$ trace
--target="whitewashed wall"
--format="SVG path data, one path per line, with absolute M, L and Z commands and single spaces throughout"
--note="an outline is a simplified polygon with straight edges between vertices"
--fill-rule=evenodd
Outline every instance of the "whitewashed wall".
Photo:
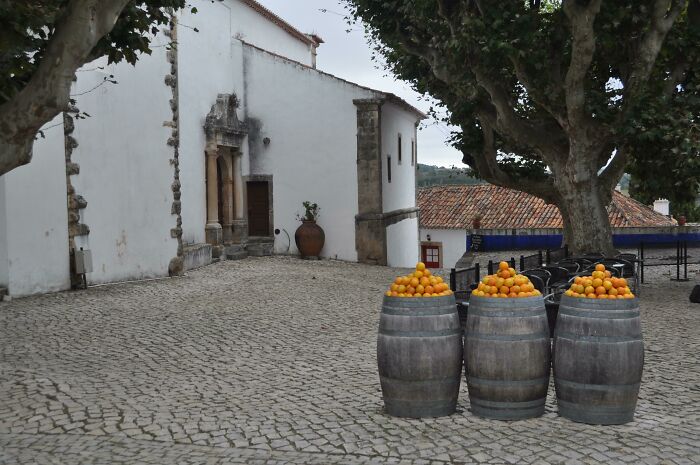
M 394 224 L 387 227 L 387 265 L 393 267 L 407 267 L 412 268 L 419 261 L 418 222 L 418 218 L 409 218 Z
M 354 216 L 357 212 L 357 146 L 356 142 L 357 110 L 352 99 L 373 97 L 373 93 L 335 78 L 273 56 L 244 45 L 248 117 L 258 122 L 259 126 L 249 135 L 252 174 L 273 174 L 274 190 L 274 227 L 286 230 L 291 236 L 291 253 L 296 252 L 293 236 L 299 224 L 294 215 L 303 212 L 302 202 L 306 200 L 318 203 L 322 209 L 319 224 L 325 229 L 326 241 L 322 256 L 356 261 Z M 282 253 L 287 252 L 287 238 L 283 233 L 275 238 L 275 252 Z M 270 145 L 265 147 L 262 142 L 263 137 L 270 137 Z
M 0 177 L 0 238 L 0 259 L 2 263 L 0 270 L 0 284 L 7 285 L 10 296 L 20 296 L 68 289 L 70 285 L 65 171 L 64 138 L 61 114 L 44 126 L 46 139 L 38 138 L 34 145 L 34 156 L 30 163 Z
M 310 45 L 303 42 L 257 12 L 244 3 L 238 0 L 227 0 L 221 4 L 230 9 L 232 21 L 229 36 L 309 66 L 313 65 Z M 201 1 L 197 3 L 205 3 L 204 7 L 200 8 L 200 12 L 206 7 L 211 5 L 211 1 Z
M 127 63 L 107 66 L 102 70 L 93 68 L 106 65 L 103 59 L 82 68 L 95 70 L 79 72 L 77 81 L 72 90 L 74 94 L 86 93 L 76 97 L 78 109 L 90 114 L 91 118 L 76 120 L 74 136 L 79 145 L 73 152 L 72 159 L 80 165 L 80 174 L 72 177 L 73 186 L 89 203 L 81 212 L 81 221 L 90 227 L 90 235 L 76 237 L 76 246 L 92 250 L 94 271 L 87 276 L 90 283 L 98 283 L 167 276 L 169 260 L 177 254 L 177 241 L 170 236 L 170 231 L 176 224 L 176 217 L 171 215 L 173 171 L 171 163 L 173 149 L 166 144 L 171 132 L 163 123 L 172 119 L 169 101 L 172 97 L 171 89 L 163 82 L 171 67 L 166 58 L 166 37 L 162 33 L 153 40 L 153 54 L 141 56 L 135 67 Z M 119 84 L 105 84 L 91 91 L 110 73 Z
M 382 105 L 381 125 L 382 148 L 383 206 L 384 212 L 389 212 L 394 210 L 415 207 L 416 203 L 415 182 L 415 175 L 416 167 L 411 165 L 411 141 L 414 136 L 416 117 L 392 103 L 387 102 Z M 402 160 L 400 165 L 398 159 L 398 134 L 402 134 Z M 387 155 L 391 157 L 391 170 L 392 178 L 390 183 L 388 180 Z
M 441 242 L 443 254 L 441 266 L 446 269 L 453 268 L 457 262 L 463 255 L 466 251 L 466 240 L 467 238 L 465 230 L 441 229 L 426 229 L 420 228 L 420 241 L 428 241 L 427 235 L 431 235 L 430 242 Z
M 191 14 L 189 9 L 183 10 L 180 19 L 181 25 L 178 29 L 178 51 L 180 138 L 180 157 L 182 204 L 183 241 L 187 243 L 205 243 L 206 207 L 206 170 L 205 151 L 206 139 L 203 126 L 207 115 L 216 101 L 217 95 L 223 93 L 235 93 L 241 101 L 238 116 L 244 120 L 245 109 L 243 77 L 243 60 L 239 41 L 234 41 L 236 45 L 232 46 L 231 32 L 232 28 L 231 4 L 240 2 L 214 2 L 199 0 L 192 3 L 199 8 L 197 14 Z M 247 159 L 247 148 L 243 146 L 243 160 Z

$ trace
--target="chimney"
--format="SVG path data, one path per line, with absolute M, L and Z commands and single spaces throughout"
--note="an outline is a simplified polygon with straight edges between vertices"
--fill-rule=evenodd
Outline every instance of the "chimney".
M 670 212 L 669 204 L 670 204 L 669 200 L 665 199 L 658 199 L 654 201 L 653 207 L 654 211 L 658 212 L 666 216 L 669 216 Z

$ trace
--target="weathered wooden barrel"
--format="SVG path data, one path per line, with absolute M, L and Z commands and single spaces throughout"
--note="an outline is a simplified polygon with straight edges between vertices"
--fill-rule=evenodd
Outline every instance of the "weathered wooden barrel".
M 550 341 L 546 311 L 542 297 L 510 298 L 491 298 L 471 296 L 465 332 L 464 358 L 471 409 L 474 414 L 483 417 L 502 420 L 514 420 L 541 416 L 544 412 L 550 373 Z
M 559 414 L 573 421 L 592 424 L 623 424 L 633 420 L 643 370 L 644 354 L 638 299 L 617 299 L 613 300 L 577 298 L 562 296 L 554 338 L 553 367 Z
M 410 298 L 384 297 L 380 320 L 377 344 L 378 368 L 386 411 L 391 416 L 416 418 L 445 416 L 455 413 L 459 390 L 462 366 L 462 335 L 454 297 L 447 296 L 424 298 Z

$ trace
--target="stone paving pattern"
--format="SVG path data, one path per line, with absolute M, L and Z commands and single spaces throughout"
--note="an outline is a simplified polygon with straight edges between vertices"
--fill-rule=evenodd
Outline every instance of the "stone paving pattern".
M 479 419 L 470 413 L 466 382 L 462 383 L 458 413 L 446 418 L 419 420 L 397 419 L 384 415 L 376 366 L 376 332 L 383 289 L 400 270 L 331 261 L 310 262 L 281 256 L 220 263 L 194 271 L 182 278 L 98 287 L 85 291 L 57 293 L 0 303 L 0 463 L 104 464 L 121 463 L 380 464 L 501 463 L 574 464 L 589 463 L 700 464 L 700 306 L 687 302 L 692 283 L 672 283 L 665 277 L 643 287 L 642 311 L 646 349 L 646 362 L 636 419 L 628 425 L 603 427 L 577 424 L 557 416 L 552 385 L 544 417 L 524 421 L 502 422 Z

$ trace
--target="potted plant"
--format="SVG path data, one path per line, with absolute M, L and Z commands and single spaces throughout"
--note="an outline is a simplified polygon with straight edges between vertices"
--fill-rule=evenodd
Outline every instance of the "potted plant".
M 302 258 L 313 258 L 318 259 L 321 251 L 325 242 L 325 234 L 322 228 L 315 222 L 319 216 L 320 208 L 318 204 L 307 201 L 304 201 L 303 204 L 305 211 L 304 215 L 297 214 L 297 219 L 303 223 L 297 229 L 295 233 L 295 242 Z

